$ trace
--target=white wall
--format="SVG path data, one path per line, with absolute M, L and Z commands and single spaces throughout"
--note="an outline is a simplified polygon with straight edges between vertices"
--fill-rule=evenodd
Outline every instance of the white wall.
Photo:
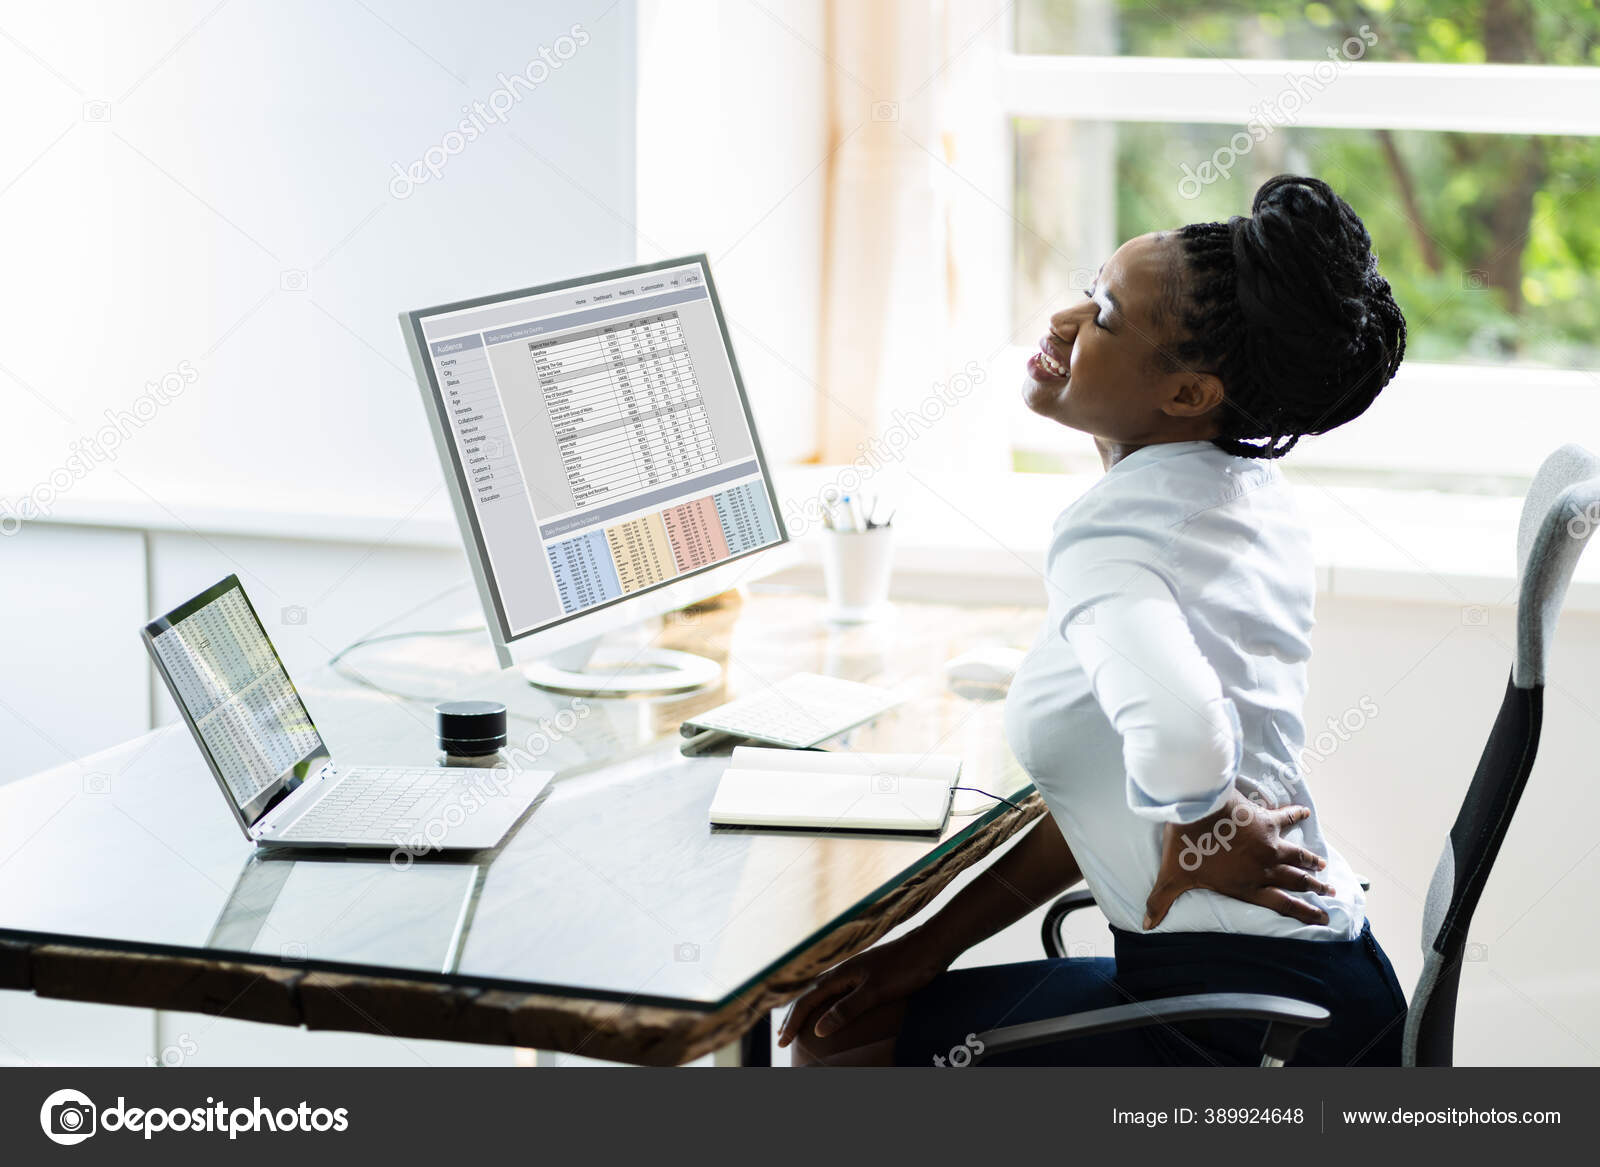
M 641 259 L 707 252 L 768 459 L 779 464 L 814 456 L 821 314 L 825 161 L 829 152 L 824 50 L 826 35 L 822 0 L 761 5 L 732 0 L 689 4 L 642 0 L 639 9 L 638 244 Z
M 404 515 L 440 480 L 396 317 L 402 311 L 632 262 L 635 13 L 631 0 L 574 0 L 555 6 L 488 0 L 443 5 L 414 0 L 329 5 L 310 0 L 208 0 L 159 6 L 105 3 L 7 6 L 0 57 L 0 244 L 9 273 L 0 288 L 0 391 L 8 424 L 0 430 L 0 499 L 15 499 L 63 469 L 68 490 L 152 497 L 178 513 L 216 484 L 257 497 L 334 483 L 345 506 L 363 502 Z M 500 77 L 531 66 L 539 86 L 518 83 L 503 122 L 487 127 L 405 197 L 392 168 L 418 162 L 464 119 L 463 106 L 495 100 Z M 113 462 L 89 453 L 90 473 L 72 482 L 73 442 L 96 437 L 106 410 L 131 410 L 148 383 L 173 374 L 178 394 L 129 431 Z
M 1311 780 L 1335 843 L 1373 882 L 1368 914 L 1409 994 L 1421 969 L 1420 917 L 1427 887 L 1503 696 L 1515 641 L 1513 609 L 1499 606 L 1468 614 L 1454 606 L 1347 600 L 1319 604 L 1309 725 L 1319 729 L 1369 695 L 1379 711 L 1313 769 Z M 1600 995 L 1594 973 L 1600 955 L 1600 938 L 1586 922 L 1600 879 L 1600 850 L 1586 824 L 1600 814 L 1600 786 L 1593 742 L 1600 720 L 1600 614 L 1567 611 L 1552 649 L 1539 756 L 1470 931 L 1474 958 L 1463 965 L 1455 1054 L 1460 1064 L 1593 1065 L 1600 1061 Z
M 292 669 L 304 673 L 344 643 L 463 577 L 459 549 L 398 543 L 392 524 L 438 508 L 442 479 L 396 319 L 401 311 L 633 262 L 636 10 L 631 0 L 570 0 L 566 3 L 262 0 L 135 5 L 106 1 L 6 7 L 0 53 L 0 247 L 8 266 L 0 297 L 0 594 L 9 616 L 0 635 L 0 782 L 112 744 L 172 715 L 154 689 L 136 634 L 141 622 L 233 570 L 245 577 Z M 173 1036 L 147 1013 L 46 1002 L 0 993 L 0 1060 L 139 1063 Z M 376 1039 L 284 1034 L 265 1052 L 250 1027 L 221 1025 L 206 1046 L 213 1061 L 417 1061 L 416 1050 Z M 218 506 L 260 515 L 309 537 L 269 540 L 231 533 L 211 520 Z M 77 512 L 110 513 L 105 526 L 17 525 L 16 514 Z M 410 185 L 396 178 L 433 149 L 438 172 Z M 466 1060 L 506 1061 L 510 1051 L 469 1050 Z M 351 525 L 365 532 L 341 542 L 320 528 Z M 473 115 L 475 141 L 446 138 Z M 491 122 L 472 103 L 501 106 L 504 119 Z M 305 608 L 305 622 L 283 620 L 287 607 Z

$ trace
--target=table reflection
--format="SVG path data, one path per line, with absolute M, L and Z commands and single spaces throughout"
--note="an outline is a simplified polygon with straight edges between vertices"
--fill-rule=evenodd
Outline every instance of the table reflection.
M 206 947 L 271 957 L 276 960 L 353 963 L 449 973 L 456 971 L 488 864 L 429 861 L 400 867 L 383 858 L 322 856 L 307 859 L 262 852 L 247 859 L 211 932 Z

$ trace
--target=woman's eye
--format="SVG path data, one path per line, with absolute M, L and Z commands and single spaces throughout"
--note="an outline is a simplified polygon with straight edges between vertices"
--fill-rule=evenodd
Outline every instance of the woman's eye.
M 1093 318 L 1093 322 L 1096 327 L 1104 330 L 1105 326 L 1100 318 L 1098 311 Z M 1085 289 L 1085 297 L 1093 301 L 1094 295 L 1094 289 Z

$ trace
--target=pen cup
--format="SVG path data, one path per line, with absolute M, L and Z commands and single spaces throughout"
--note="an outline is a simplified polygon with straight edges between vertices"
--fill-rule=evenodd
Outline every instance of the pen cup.
M 882 618 L 892 610 L 888 600 L 892 563 L 892 526 L 879 526 L 859 531 L 826 529 L 822 531 L 822 565 L 827 598 L 827 619 L 839 623 L 866 623 Z

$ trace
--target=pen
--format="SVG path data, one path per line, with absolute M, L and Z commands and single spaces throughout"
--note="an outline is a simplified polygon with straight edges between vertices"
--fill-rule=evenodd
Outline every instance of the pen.
M 844 510 L 847 523 L 846 529 L 854 532 L 858 532 L 865 529 L 858 501 L 852 495 L 844 495 L 841 501 Z

